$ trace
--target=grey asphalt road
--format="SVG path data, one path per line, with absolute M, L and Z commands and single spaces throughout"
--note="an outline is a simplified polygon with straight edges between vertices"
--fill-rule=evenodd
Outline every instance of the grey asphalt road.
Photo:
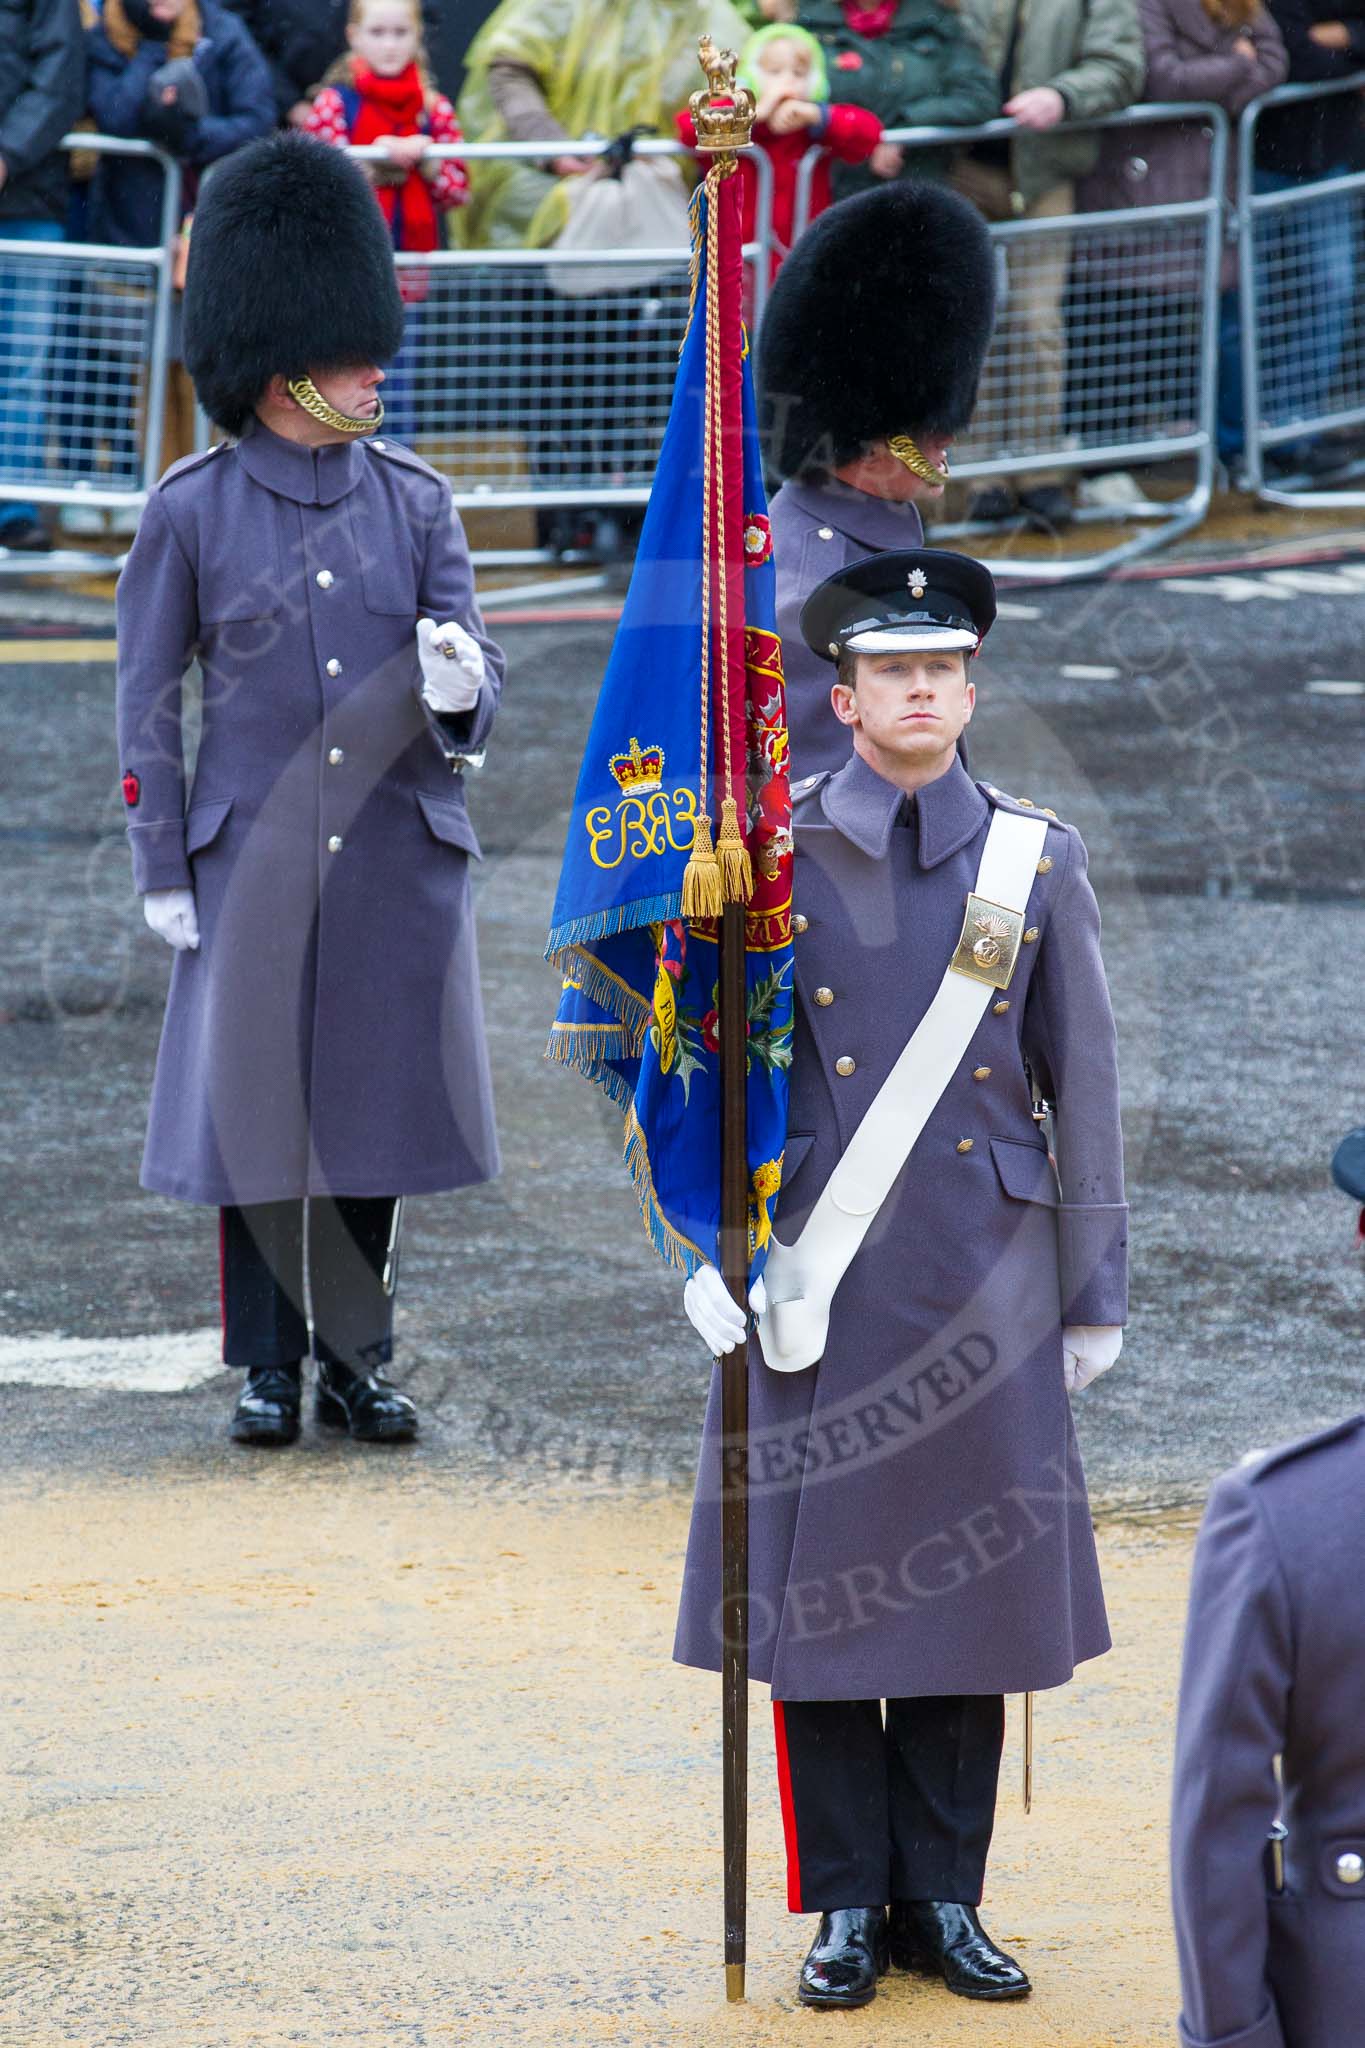
M 1365 946 L 1365 697 L 1360 625 L 1365 570 L 1351 565 L 1189 581 L 1153 579 L 1055 592 L 1014 591 L 980 666 L 974 771 L 1078 823 L 1090 846 L 1122 1036 L 1134 1264 L 1133 1317 L 1122 1362 L 1082 1403 L 1082 1443 L 1097 1500 L 1119 1506 L 1197 1500 L 1213 1472 L 1252 1445 L 1290 1436 L 1362 1405 L 1365 1288 L 1349 1205 L 1327 1182 L 1330 1147 L 1363 1113 L 1359 965 Z M 648 1252 L 619 1159 L 619 1124 L 583 1083 L 541 1061 L 556 988 L 540 957 L 577 759 L 609 642 L 609 624 L 561 621 L 506 629 L 511 668 L 502 724 L 472 803 L 487 852 L 478 887 L 482 954 L 506 1172 L 493 1187 L 409 1205 L 396 1370 L 425 1411 L 414 1464 L 531 1491 L 566 1480 L 598 1491 L 683 1482 L 691 1471 L 708 1368 L 680 1315 L 678 1284 Z M 0 823 L 0 1339 L 140 1340 L 210 1329 L 218 1318 L 215 1217 L 138 1191 L 136 1165 L 169 959 L 143 927 L 123 849 L 109 663 L 7 660 L 0 640 L 0 713 L 5 789 Z M 234 1381 L 223 1376 L 176 1395 L 0 1385 L 0 1428 L 10 1469 L 39 1483 L 57 1471 L 261 1471 L 223 1438 Z M 308 1436 L 296 1455 L 323 1463 L 363 1457 L 360 1448 Z

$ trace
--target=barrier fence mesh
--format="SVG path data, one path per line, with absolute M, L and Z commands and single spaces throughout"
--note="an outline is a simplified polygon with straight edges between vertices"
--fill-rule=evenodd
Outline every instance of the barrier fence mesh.
M 1309 187 L 1286 203 L 1252 211 L 1257 307 L 1256 335 L 1259 376 L 1259 420 L 1263 431 L 1310 429 L 1318 419 L 1365 409 L 1365 305 L 1365 179 L 1365 175 L 1344 191 L 1315 193 Z M 1262 192 L 1287 189 L 1287 181 L 1258 172 L 1257 189 Z
M 149 367 L 152 357 L 156 284 L 156 267 L 109 263 L 74 255 L 48 256 L 0 253 L 0 482 L 12 485 L 137 491 L 142 483 L 142 446 Z

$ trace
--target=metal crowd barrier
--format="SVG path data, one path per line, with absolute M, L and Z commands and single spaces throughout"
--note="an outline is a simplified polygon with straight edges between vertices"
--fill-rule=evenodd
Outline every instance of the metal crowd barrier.
M 1144 495 L 1117 507 L 1077 508 L 1077 523 L 1137 521 L 1137 532 L 1098 552 L 1057 557 L 992 558 L 996 576 L 1061 581 L 1102 574 L 1195 528 L 1206 514 L 1214 488 L 1219 269 L 1223 238 L 1229 120 L 1222 109 L 1208 102 L 1143 104 L 1098 121 L 1069 123 L 1051 131 L 1133 129 L 1196 121 L 1209 137 L 1209 167 L 1205 194 L 1188 202 L 990 223 L 1000 267 L 999 311 L 970 431 L 952 450 L 952 474 L 960 482 L 1019 477 L 1042 471 L 1098 471 L 1192 457 L 1193 479 L 1180 497 L 1155 503 Z M 1013 120 L 999 119 L 975 128 L 926 127 L 887 131 L 885 139 L 912 151 L 1016 137 L 1023 132 Z M 805 157 L 798 174 L 797 233 L 808 218 L 811 183 L 823 150 Z M 935 527 L 935 539 L 999 531 L 965 521 Z M 1046 301 L 1063 295 L 1060 334 L 1047 332 Z
M 1331 431 L 1365 424 L 1365 170 L 1343 168 L 1342 174 L 1301 182 L 1271 181 L 1255 170 L 1255 149 L 1265 112 L 1365 89 L 1365 71 L 1349 77 L 1319 84 L 1281 86 L 1250 104 L 1242 116 L 1238 139 L 1238 209 L 1240 338 L 1243 386 L 1244 485 L 1264 501 L 1297 508 L 1365 506 L 1365 485 L 1358 481 L 1363 467 L 1343 450 L 1343 484 L 1308 489 L 1308 477 L 1294 474 L 1296 446 Z M 1286 466 L 1277 480 L 1266 480 L 1266 457 L 1278 454 Z
M 146 142 L 81 133 L 66 136 L 63 148 L 149 160 L 159 166 L 163 178 L 159 243 L 138 249 L 77 242 L 0 239 L 0 501 L 136 511 L 159 474 L 171 338 L 174 245 L 181 219 L 181 173 L 175 160 Z M 0 575 L 88 570 L 105 566 L 103 558 L 75 549 L 33 554 L 0 550 Z

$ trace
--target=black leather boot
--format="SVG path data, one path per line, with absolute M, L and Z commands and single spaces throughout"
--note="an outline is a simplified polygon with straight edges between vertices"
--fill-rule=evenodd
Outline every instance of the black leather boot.
M 998 1948 L 985 1932 L 973 1905 L 933 1901 L 898 1901 L 891 1905 L 889 1938 L 891 1959 L 898 1968 L 941 1977 L 950 1991 L 967 1998 L 1003 2000 L 1027 1996 L 1032 1988 L 1027 1975 L 1013 1958 Z
M 318 1363 L 315 1417 L 321 1425 L 348 1430 L 353 1438 L 363 1441 L 404 1441 L 417 1435 L 418 1415 L 412 1399 L 392 1386 L 378 1371 L 359 1373 L 341 1365 Z
M 817 1936 L 802 1966 L 798 1989 L 800 2003 L 817 2008 L 855 2008 L 869 2004 L 876 1995 L 877 1983 L 889 1966 L 886 1914 L 882 1907 L 831 1910 L 822 1916 Z
M 301 1392 L 300 1363 L 277 1365 L 250 1369 L 232 1416 L 230 1434 L 235 1441 L 261 1446 L 282 1447 L 294 1442 L 299 1434 Z

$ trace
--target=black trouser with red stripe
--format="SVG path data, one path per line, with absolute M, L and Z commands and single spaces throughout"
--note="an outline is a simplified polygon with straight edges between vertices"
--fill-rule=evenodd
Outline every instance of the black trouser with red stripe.
M 306 1239 L 308 1287 L 313 1316 L 312 1348 L 319 1362 L 346 1366 L 363 1373 L 392 1360 L 393 1295 L 383 1282 L 393 1240 L 396 1198 L 317 1198 L 227 1207 L 220 1212 L 224 1363 L 240 1367 L 288 1366 L 299 1362 L 310 1348 L 304 1276 Z
M 794 1912 L 821 1912 L 914 1899 L 979 1904 L 993 1824 L 1004 1727 L 1003 1697 L 968 1695 L 887 1700 L 855 1701 L 774 1701 L 777 1760 L 788 1861 L 788 1904 Z

